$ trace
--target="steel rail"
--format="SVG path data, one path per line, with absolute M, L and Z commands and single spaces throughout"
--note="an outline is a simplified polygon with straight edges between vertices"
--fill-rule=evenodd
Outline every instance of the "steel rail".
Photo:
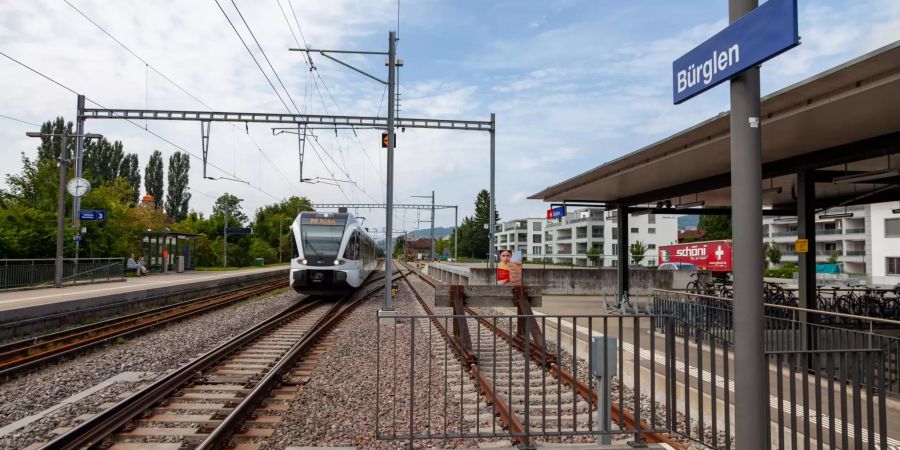
M 493 385 L 479 369 L 476 359 L 463 350 L 440 321 L 436 319 L 434 312 L 424 300 L 415 288 L 401 271 L 403 279 L 442 336 L 456 355 L 461 364 L 466 365 L 470 375 L 477 388 L 488 404 L 493 404 L 500 418 L 500 423 L 509 430 L 515 442 L 522 445 L 531 445 L 523 436 L 526 435 L 525 427 L 521 420 L 513 411 L 508 402 L 499 397 L 493 389 Z M 415 273 L 402 262 L 397 266 L 407 268 L 408 273 Z
M 598 391 L 592 388 L 581 380 L 576 381 L 572 373 L 560 367 L 555 360 L 554 356 L 549 354 L 542 348 L 529 341 L 531 359 L 547 369 L 551 375 L 559 379 L 565 385 L 575 390 L 579 396 L 596 407 L 598 406 Z M 525 344 L 523 340 L 512 336 L 505 331 L 496 327 L 487 319 L 479 317 L 481 324 L 496 334 L 502 339 L 524 352 Z M 621 418 L 627 427 L 637 429 L 636 421 L 633 415 L 627 411 L 621 411 L 614 401 L 611 405 L 611 414 L 614 421 Z M 661 433 L 649 431 L 642 433 L 648 443 L 665 443 L 676 449 L 685 449 L 682 445 L 673 441 Z M 435 282 L 417 271 L 407 268 L 427 284 L 435 288 Z M 477 312 L 466 306 L 466 313 L 473 316 L 478 316 Z M 653 429 L 641 420 L 640 428 L 648 430 Z
M 353 310 L 383 288 L 378 282 L 382 280 L 382 276 L 366 282 L 366 287 L 375 283 L 375 287 L 363 294 L 353 298 L 359 291 L 354 291 L 349 293 L 334 304 L 326 314 L 319 318 L 302 339 L 294 344 L 275 366 L 270 369 L 265 375 L 242 400 L 205 439 L 194 450 L 207 450 L 231 447 L 231 438 L 266 398 L 280 383 L 283 375 L 290 370 L 307 351 L 330 331 Z M 350 303 L 344 307 L 343 303 L 349 300 Z
M 168 397 L 181 386 L 195 379 L 196 375 L 208 369 L 239 349 L 285 322 L 319 307 L 321 302 L 319 298 L 307 298 L 303 303 L 299 303 L 273 315 L 263 321 L 154 382 L 150 385 L 82 423 L 44 445 L 41 449 L 74 449 L 89 448 L 100 444 L 110 435 L 133 419 L 152 407 L 160 401 Z
M 61 358 L 125 336 L 129 336 L 156 326 L 209 311 L 286 286 L 286 281 L 278 280 L 262 283 L 248 287 L 168 305 L 99 322 L 7 344 L 0 347 L 0 377 L 8 376 L 30 369 L 44 365 Z

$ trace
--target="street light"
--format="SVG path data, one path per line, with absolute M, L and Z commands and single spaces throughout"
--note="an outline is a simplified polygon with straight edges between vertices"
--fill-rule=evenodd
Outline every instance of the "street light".
M 63 271 L 63 254 L 64 232 L 65 200 L 65 193 L 67 178 L 68 157 L 67 140 L 69 136 L 74 137 L 81 137 L 87 139 L 101 139 L 102 135 L 94 133 L 82 134 L 82 135 L 61 133 L 26 132 L 26 136 L 38 138 L 47 137 L 61 137 L 60 154 L 58 158 L 59 166 L 59 185 L 57 215 L 57 233 L 54 287 L 62 287 Z

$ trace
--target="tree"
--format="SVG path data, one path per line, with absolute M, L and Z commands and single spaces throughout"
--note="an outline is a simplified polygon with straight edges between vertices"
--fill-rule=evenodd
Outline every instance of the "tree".
M 57 136 L 42 136 L 37 158 L 38 161 L 51 161 L 55 163 L 60 154 L 61 142 L 61 137 L 58 135 L 64 132 L 70 135 L 74 134 L 74 126 L 72 122 L 65 122 L 64 117 L 58 117 L 53 121 L 48 121 L 42 124 L 40 132 L 47 135 L 54 134 Z M 75 139 L 70 137 L 67 141 L 68 155 L 73 157 L 75 149 Z
M 491 252 L 488 234 L 489 230 L 485 227 L 489 224 L 490 204 L 490 196 L 487 190 L 481 190 L 476 197 L 474 217 L 465 217 L 459 227 L 458 232 L 458 243 L 459 247 L 458 252 L 462 254 L 480 258 L 486 256 Z M 495 221 L 499 223 L 500 219 L 499 213 L 495 211 Z
M 165 204 L 165 208 L 167 215 L 177 221 L 186 218 L 188 213 L 188 206 L 191 195 L 188 191 L 190 161 L 188 153 L 176 152 L 169 157 L 168 176 L 168 187 Z
M 214 220 L 219 230 L 224 226 L 224 219 L 227 210 L 228 218 L 228 223 L 229 227 L 241 227 L 248 222 L 248 218 L 242 209 L 241 202 L 244 200 L 226 192 L 219 197 L 215 202 L 213 206 L 213 213 L 210 219 Z
M 592 244 L 590 248 L 586 253 L 587 258 L 593 263 L 599 266 L 598 262 L 602 251 L 600 247 L 596 244 Z
M 438 257 L 445 254 L 449 247 L 449 241 L 444 239 L 436 238 L 434 245 L 435 251 L 435 256 Z
M 132 190 L 132 196 L 131 205 L 137 205 L 140 200 L 140 191 L 141 179 L 138 156 L 130 153 L 124 156 L 119 167 L 118 178 L 124 178 L 128 186 L 130 186 Z
M 836 249 L 832 249 L 829 254 L 827 261 L 828 264 L 837 264 L 838 262 L 838 253 Z
M 393 256 L 396 258 L 400 258 L 404 256 L 405 240 L 406 242 L 405 236 L 400 236 L 396 237 L 393 251 Z
M 765 253 L 769 261 L 773 266 L 777 266 L 781 260 L 782 254 L 780 250 L 776 245 L 772 244 L 768 244 L 765 249 Z
M 704 240 L 723 240 L 732 238 L 731 215 L 704 215 L 699 219 L 698 226 L 698 230 L 705 231 Z
M 109 183 L 114 180 L 119 176 L 120 170 L 124 157 L 123 146 L 121 142 L 117 141 L 111 143 L 105 138 L 89 141 L 85 146 L 83 157 L 83 166 L 85 174 L 94 186 L 98 186 Z
M 163 161 L 161 151 L 154 150 L 145 169 L 144 180 L 146 192 L 155 198 L 155 207 L 158 209 L 163 201 Z
M 640 264 L 644 260 L 647 249 L 645 245 L 641 241 L 637 241 L 629 246 L 629 252 L 635 264 Z

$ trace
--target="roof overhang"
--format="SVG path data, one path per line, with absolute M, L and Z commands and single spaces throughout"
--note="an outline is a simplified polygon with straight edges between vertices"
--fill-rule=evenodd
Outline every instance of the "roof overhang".
M 816 198 L 824 203 L 844 202 L 862 196 L 868 201 L 898 198 L 897 180 L 881 179 L 871 183 L 833 183 L 834 178 L 860 173 L 887 169 L 891 155 L 900 152 L 900 41 L 764 97 L 761 102 L 762 149 L 764 182 L 762 187 L 765 205 L 791 205 L 795 203 L 794 174 L 800 170 L 814 170 L 817 183 Z M 637 205 L 668 199 L 674 202 L 703 200 L 707 206 L 730 206 L 730 117 L 726 112 L 660 141 L 545 189 L 528 198 L 559 202 L 607 202 Z M 900 161 L 896 161 L 891 167 L 900 167 Z

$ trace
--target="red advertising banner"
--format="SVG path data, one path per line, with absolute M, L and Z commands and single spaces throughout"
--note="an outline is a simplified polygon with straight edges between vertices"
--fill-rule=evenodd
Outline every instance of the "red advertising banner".
M 696 265 L 698 269 L 719 272 L 732 272 L 732 241 L 722 240 L 660 246 L 659 251 L 658 264 L 671 263 L 683 263 Z

